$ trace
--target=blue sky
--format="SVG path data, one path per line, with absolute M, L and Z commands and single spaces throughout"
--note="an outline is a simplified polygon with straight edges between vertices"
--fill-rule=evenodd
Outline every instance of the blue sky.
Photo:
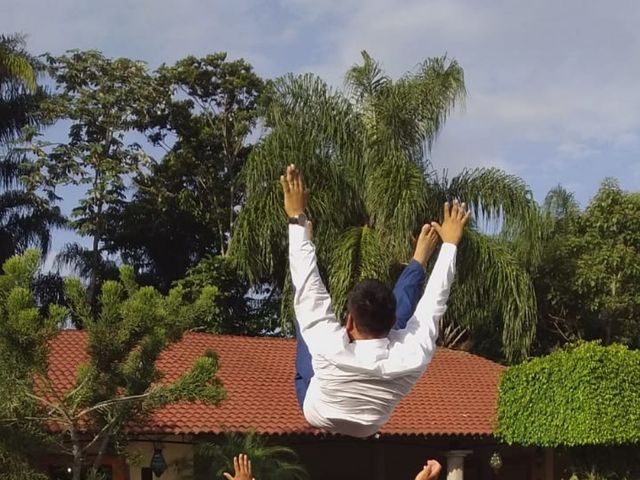
M 314 72 L 339 87 L 345 70 L 358 60 L 363 48 L 383 63 L 390 75 L 399 76 L 427 57 L 447 54 L 463 65 L 469 94 L 465 106 L 453 112 L 431 154 L 436 170 L 448 169 L 450 176 L 465 167 L 497 166 L 524 178 L 540 202 L 549 189 L 559 183 L 574 192 L 581 205 L 586 205 L 605 176 L 617 177 L 625 190 L 640 190 L 640 28 L 640 5 L 634 0 L 599 1 L 595 0 L 491 0 L 208 0 L 112 0 L 108 2 L 91 0 L 0 0 L 0 31 L 28 33 L 28 47 L 33 53 L 50 52 L 57 55 L 68 49 L 98 49 L 110 56 L 124 56 L 145 60 L 152 68 L 190 54 L 200 55 L 226 50 L 231 58 L 242 57 L 252 63 L 261 75 L 269 77 L 291 72 Z

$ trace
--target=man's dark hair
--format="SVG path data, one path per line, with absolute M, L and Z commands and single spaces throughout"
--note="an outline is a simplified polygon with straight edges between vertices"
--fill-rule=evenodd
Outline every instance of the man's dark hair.
M 383 337 L 388 334 L 395 322 L 396 299 L 393 293 L 386 285 L 379 281 L 374 279 L 367 279 L 356 284 L 349 294 L 347 306 L 348 311 L 353 316 L 356 327 L 364 334 L 376 337 Z

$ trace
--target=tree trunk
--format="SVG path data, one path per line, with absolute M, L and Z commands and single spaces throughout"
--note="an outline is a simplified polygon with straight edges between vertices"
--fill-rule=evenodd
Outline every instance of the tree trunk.
M 81 447 L 80 442 L 74 427 L 72 425 L 70 432 L 72 443 L 73 462 L 72 465 L 72 480 L 81 480 L 82 467 L 83 459 L 83 452 Z
M 98 276 L 99 252 L 99 243 L 100 235 L 99 231 L 100 225 L 100 218 L 102 211 L 102 200 L 100 197 L 97 203 L 93 237 L 91 255 L 91 269 L 88 289 L 89 301 L 93 313 L 97 314 L 97 292 Z M 94 191 L 97 189 L 100 178 L 100 172 L 96 162 L 93 185 Z
M 94 472 L 97 472 L 101 465 L 104 455 L 106 451 L 111 433 L 111 427 L 105 432 L 104 436 L 100 442 L 95 460 L 92 468 Z
M 229 203 L 230 201 L 229 208 L 229 227 L 228 232 L 229 238 L 229 242 L 230 244 L 232 230 L 234 221 L 234 193 L 233 179 L 231 179 L 230 184 L 230 191 L 229 196 L 230 194 Z M 225 240 L 223 237 L 223 241 Z

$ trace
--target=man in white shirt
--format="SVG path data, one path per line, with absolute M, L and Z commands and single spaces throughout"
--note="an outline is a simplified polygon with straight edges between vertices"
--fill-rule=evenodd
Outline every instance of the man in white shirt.
M 444 242 L 424 294 L 417 305 L 413 315 L 402 329 L 392 330 L 395 320 L 395 299 L 391 290 L 378 281 L 366 280 L 356 285 L 350 294 L 347 307 L 348 312 L 345 327 L 341 326 L 332 309 L 331 300 L 319 274 L 314 246 L 310 238 L 310 226 L 304 213 L 308 196 L 301 176 L 294 165 L 290 165 L 281 180 L 289 223 L 289 252 L 292 281 L 295 290 L 294 303 L 298 333 L 311 353 L 313 372 L 304 400 L 303 411 L 306 419 L 313 426 L 337 433 L 363 438 L 373 435 L 386 423 L 400 399 L 406 395 L 424 372 L 433 355 L 438 334 L 438 323 L 444 312 L 454 274 L 456 250 L 469 216 L 463 205 L 445 205 L 443 225 L 433 222 L 431 226 Z

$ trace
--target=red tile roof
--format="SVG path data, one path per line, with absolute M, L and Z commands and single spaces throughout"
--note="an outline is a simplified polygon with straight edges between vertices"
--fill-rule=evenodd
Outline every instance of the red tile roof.
M 172 434 L 217 433 L 226 430 L 242 431 L 251 429 L 268 434 L 317 434 L 321 431 L 308 426 L 297 404 L 293 383 L 295 344 L 293 339 L 212 335 L 201 333 L 188 333 L 180 342 L 169 347 L 158 360 L 158 366 L 167 381 L 172 381 L 191 366 L 194 360 L 208 350 L 216 350 L 220 359 L 219 375 L 227 394 L 226 400 L 217 407 L 199 403 L 183 402 L 167 406 L 155 413 L 146 424 L 132 428 L 137 433 L 161 433 Z M 393 435 L 492 435 L 499 377 L 503 367 L 486 359 L 460 351 L 438 348 L 430 366 L 409 395 L 402 401 L 381 433 Z M 75 382 L 75 375 L 79 366 L 87 360 L 85 332 L 63 331 L 52 341 L 50 355 L 50 376 L 56 386 L 62 390 L 69 389 Z

